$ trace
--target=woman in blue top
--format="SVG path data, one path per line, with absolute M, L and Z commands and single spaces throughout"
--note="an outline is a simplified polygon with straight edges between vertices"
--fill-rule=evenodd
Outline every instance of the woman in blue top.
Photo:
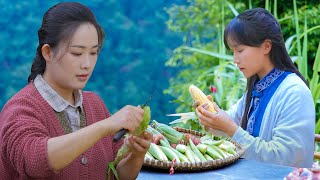
M 217 113 L 212 113 L 207 110 L 208 104 L 199 105 L 196 110 L 201 124 L 213 130 L 221 131 L 243 146 L 246 150 L 243 157 L 264 162 L 299 167 L 311 167 L 313 162 L 315 120 L 315 109 L 311 93 L 305 80 L 301 74 L 294 65 L 286 50 L 280 26 L 276 19 L 267 11 L 262 8 L 248 10 L 234 18 L 226 27 L 224 37 L 226 47 L 232 50 L 234 55 L 234 62 L 247 79 L 247 91 L 237 103 L 226 112 L 222 110 L 214 103 Z M 197 106 L 199 102 L 193 104 Z

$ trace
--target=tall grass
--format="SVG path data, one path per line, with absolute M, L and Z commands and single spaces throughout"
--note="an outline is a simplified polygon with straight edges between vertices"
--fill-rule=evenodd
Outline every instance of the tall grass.
M 320 103 L 320 83 L 319 79 L 320 65 L 320 43 L 319 43 L 315 58 L 313 63 L 313 67 L 308 67 L 309 61 L 313 61 L 308 59 L 309 48 L 308 39 L 308 34 L 312 32 L 320 29 L 320 25 L 308 28 L 308 18 L 305 12 L 304 16 L 304 20 L 303 31 L 300 31 L 299 19 L 302 18 L 298 16 L 297 4 L 296 0 L 293 0 L 294 13 L 293 17 L 295 25 L 295 34 L 288 38 L 286 42 L 286 46 L 288 51 L 291 56 L 294 49 L 297 52 L 297 66 L 299 70 L 308 82 L 313 98 L 316 111 L 316 128 L 315 133 L 320 133 L 320 109 L 319 111 Z M 303 38 L 303 42 L 301 46 L 301 38 Z M 312 70 L 314 72 L 308 72 Z M 310 78 L 309 74 L 312 74 Z M 295 60 L 296 58 L 291 58 Z

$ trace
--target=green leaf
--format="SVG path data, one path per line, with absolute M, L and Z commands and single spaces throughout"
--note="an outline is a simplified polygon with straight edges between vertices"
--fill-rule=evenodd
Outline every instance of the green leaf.
M 294 38 L 298 37 L 295 35 L 293 35 L 289 37 L 285 42 L 285 46 L 287 50 L 288 52 L 289 50 L 294 39 Z
M 308 68 L 307 70 L 308 63 L 308 59 L 307 55 L 308 51 L 308 35 L 307 33 L 304 37 L 303 42 L 302 57 L 302 61 L 300 62 L 302 62 L 301 66 L 302 72 L 301 72 L 307 80 L 308 78 Z M 304 28 L 304 32 L 308 31 L 307 30 L 307 18 L 305 13 Z
M 282 23 L 280 22 L 285 21 L 289 19 L 292 19 L 293 15 L 289 15 L 291 16 L 286 16 L 277 20 L 279 21 L 277 22 Z
M 320 119 L 318 119 L 316 123 L 316 127 L 315 128 L 316 132 L 314 133 L 319 134 L 320 134 Z
M 301 46 L 300 39 L 297 39 L 297 44 L 298 58 L 299 56 L 298 63 L 298 68 L 301 74 L 306 78 L 307 76 L 306 72 L 305 72 L 303 67 L 304 67 L 303 63 L 304 63 L 302 58 L 300 57 L 302 57 Z M 295 23 L 296 35 L 298 37 L 300 36 L 299 19 L 298 13 L 296 0 L 293 0 L 294 12 L 294 19 Z
M 269 11 L 270 11 L 270 8 L 269 3 L 270 5 L 269 1 L 270 0 L 265 0 L 265 9 Z
M 226 1 L 228 6 L 233 13 L 235 17 L 236 16 L 240 14 L 238 12 L 230 2 Z
M 218 58 L 219 58 L 232 61 L 233 60 L 233 56 L 225 54 L 221 54 L 213 52 L 208 51 L 195 48 L 187 47 L 183 47 L 183 49 L 184 49 L 195 52 L 211 56 Z
M 316 53 L 315 62 L 314 60 L 313 70 L 316 72 L 320 72 L 320 44 L 319 42 L 318 48 Z
M 296 62 L 299 58 L 298 56 L 292 56 L 290 57 L 292 61 L 292 62 Z
M 111 178 L 111 170 L 112 172 L 116 178 L 118 180 L 119 180 L 118 174 L 116 169 L 114 165 L 114 163 L 108 163 L 108 169 L 109 167 L 108 172 L 108 180 L 112 179 Z
M 273 13 L 275 18 L 278 19 L 278 15 L 277 10 L 278 10 L 277 5 L 277 0 L 274 0 L 274 6 Z
M 312 93 L 312 95 L 314 99 L 315 105 L 316 105 L 320 97 L 320 89 L 319 78 L 320 66 L 320 44 L 319 42 L 317 53 L 316 51 L 316 55 L 313 67 L 313 74 L 309 84 L 310 84 L 310 89 Z
M 320 101 L 320 84 L 318 84 L 314 90 L 313 96 L 315 105 L 319 103 Z
M 306 30 L 306 31 L 301 34 L 300 33 L 299 40 L 305 36 L 305 35 L 314 31 L 318 29 L 320 29 L 320 25 L 316 25 L 318 26 L 315 26 Z M 294 48 L 298 41 L 298 39 L 295 39 L 295 40 L 292 44 L 288 52 L 290 54 Z M 295 37 L 297 35 L 296 33 Z

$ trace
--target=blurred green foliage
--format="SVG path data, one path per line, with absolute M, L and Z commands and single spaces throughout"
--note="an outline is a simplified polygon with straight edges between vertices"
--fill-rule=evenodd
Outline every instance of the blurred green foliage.
M 93 74 L 88 83 L 85 90 L 93 91 L 100 95 L 111 112 L 113 113 L 127 104 L 136 105 L 143 104 L 156 89 L 157 93 L 149 103 L 152 110 L 152 118 L 157 119 L 159 121 L 165 121 L 165 114 L 171 113 L 176 108 L 175 104 L 169 102 L 173 99 L 171 96 L 163 94 L 163 90 L 168 88 L 168 78 L 175 76 L 176 69 L 169 68 L 164 65 L 166 60 L 171 56 L 172 50 L 181 43 L 181 35 L 168 30 L 165 23 L 168 18 L 167 14 L 164 10 L 165 7 L 169 7 L 173 4 L 184 4 L 184 0 L 174 0 L 170 1 L 156 0 L 151 1 L 139 0 L 96 0 L 86 1 L 79 1 L 92 9 L 98 20 L 106 32 L 106 37 L 104 45 Z M 63 1 L 52 0 L 48 1 L 30 0 L 0 0 L 0 11 L 2 16 L 0 19 L 0 37 L 1 41 L 0 46 L 0 65 L 2 68 L 2 73 L 0 87 L 0 110 L 8 99 L 27 84 L 27 80 L 38 43 L 37 32 L 41 24 L 43 14 L 52 6 L 57 3 Z

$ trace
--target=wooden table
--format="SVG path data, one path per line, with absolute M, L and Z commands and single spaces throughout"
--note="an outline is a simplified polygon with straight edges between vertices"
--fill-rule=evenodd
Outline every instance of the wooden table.
M 138 180 L 168 180 L 172 179 L 175 180 L 179 179 L 188 180 L 193 180 L 198 179 L 205 180 L 209 179 L 226 180 L 271 180 L 283 180 L 290 172 L 294 170 L 294 168 L 285 166 L 271 164 L 259 162 L 258 161 L 242 159 L 238 159 L 236 162 L 230 165 L 217 169 L 210 170 L 197 172 L 177 172 L 172 175 L 169 175 L 169 170 L 165 171 L 161 170 L 150 169 L 143 167 L 137 179 Z

